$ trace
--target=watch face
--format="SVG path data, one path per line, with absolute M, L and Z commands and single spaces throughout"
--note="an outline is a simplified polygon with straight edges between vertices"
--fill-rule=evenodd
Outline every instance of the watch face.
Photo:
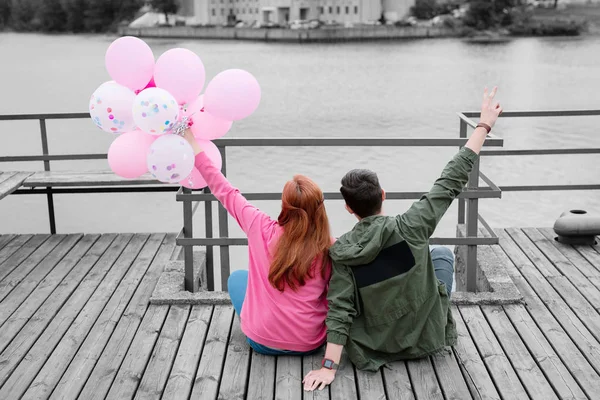
M 323 364 L 324 367 L 330 369 L 332 368 L 334 363 L 333 362 L 332 360 L 325 360 Z

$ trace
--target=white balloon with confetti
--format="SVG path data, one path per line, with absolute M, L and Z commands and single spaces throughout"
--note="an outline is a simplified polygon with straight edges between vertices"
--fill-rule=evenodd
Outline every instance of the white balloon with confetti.
M 139 93 L 135 99 L 133 106 L 133 114 L 134 120 L 138 128 L 147 133 L 154 135 L 161 135 L 169 132 L 178 121 L 180 113 L 180 108 L 175 99 L 170 93 L 163 89 L 157 88 L 148 88 Z
M 149 171 L 157 180 L 167 183 L 177 183 L 189 175 L 194 167 L 195 159 L 194 151 L 189 143 L 181 136 L 172 134 L 168 134 L 160 137 L 154 141 L 150 147 L 147 159 L 147 166 Z
M 103 83 L 92 95 L 89 104 L 89 111 L 92 119 L 96 126 L 104 131 L 118 134 L 135 130 L 135 124 L 132 109 L 136 95 L 133 91 L 113 81 Z

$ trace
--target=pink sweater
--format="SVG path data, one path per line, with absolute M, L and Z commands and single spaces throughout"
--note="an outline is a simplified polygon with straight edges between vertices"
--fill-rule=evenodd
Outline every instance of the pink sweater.
M 269 250 L 277 242 L 283 231 L 282 226 L 248 202 L 241 194 L 212 163 L 205 153 L 201 152 L 196 156 L 195 165 L 206 181 L 211 191 L 236 221 L 248 237 L 249 264 L 249 277 L 247 290 L 241 313 L 241 328 L 246 336 L 258 343 L 271 348 L 302 352 L 312 350 L 323 344 L 326 339 L 326 327 L 324 323 L 328 309 L 326 295 L 331 269 L 329 265 L 325 280 L 319 272 L 313 274 L 315 278 L 307 280 L 305 285 L 294 291 L 288 288 L 281 292 L 274 288 L 267 279 L 272 256 Z

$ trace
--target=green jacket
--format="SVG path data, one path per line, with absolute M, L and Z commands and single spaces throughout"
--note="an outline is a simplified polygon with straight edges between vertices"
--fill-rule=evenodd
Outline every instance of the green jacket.
M 394 360 L 421 358 L 455 344 L 457 336 L 455 325 L 449 306 L 449 299 L 444 284 L 440 283 L 435 276 L 429 248 L 429 239 L 440 220 L 456 196 L 460 194 L 468 179 L 468 175 L 478 156 L 471 150 L 464 146 L 447 165 L 432 189 L 403 214 L 394 217 L 378 215 L 365 218 L 356 224 L 353 230 L 340 237 L 329 251 L 334 265 L 328 293 L 327 338 L 329 343 L 345 345 L 350 359 L 359 369 L 375 371 L 385 364 Z

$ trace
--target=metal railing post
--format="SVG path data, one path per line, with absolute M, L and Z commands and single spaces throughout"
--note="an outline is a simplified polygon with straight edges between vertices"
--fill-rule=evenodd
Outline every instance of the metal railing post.
M 227 291 L 227 283 L 230 273 L 230 259 L 229 246 L 223 245 L 225 246 L 220 246 L 221 279 L 221 291 Z M 219 237 L 229 237 L 228 230 L 228 214 L 225 208 L 219 202 Z M 226 147 L 219 147 L 222 159 L 222 165 L 221 172 L 226 176 Z
M 459 200 L 458 198 L 458 224 L 464 224 L 465 222 L 465 199 L 460 198 Z M 467 138 L 467 126 L 466 122 L 462 119 L 460 119 L 460 130 L 459 132 L 460 138 Z
M 214 251 L 213 246 L 207 244 L 206 249 L 206 266 L 207 286 L 207 290 L 214 291 L 215 284 L 214 271 Z M 205 237 L 208 239 L 213 237 L 213 224 L 212 201 L 205 201 Z M 210 190 L 207 186 L 204 190 L 204 193 L 210 193 Z
M 466 276 L 466 284 L 468 292 L 477 292 L 477 245 L 467 245 Z M 478 237 L 478 198 L 469 198 L 468 201 L 466 235 L 468 237 Z M 479 158 L 474 164 L 471 172 L 469 175 L 469 180 L 467 186 L 470 189 L 476 189 L 479 185 Z
M 193 293 L 198 291 L 198 279 L 194 275 L 193 245 L 184 245 L 184 259 L 185 275 L 184 282 L 185 290 Z M 192 201 L 189 199 L 183 199 L 183 211 L 184 227 L 183 232 L 184 238 L 193 238 L 193 218 Z M 191 190 L 184 187 L 182 192 L 185 194 L 190 194 Z
M 47 191 L 47 204 L 49 216 L 50 232 L 52 234 L 56 234 L 55 212 L 54 207 L 52 188 L 50 187 L 46 187 Z M 49 155 L 49 151 L 48 144 L 46 126 L 46 119 L 39 119 L 40 124 L 40 128 L 42 148 L 43 155 L 45 156 Z M 50 171 L 50 160 L 44 160 L 44 171 Z

